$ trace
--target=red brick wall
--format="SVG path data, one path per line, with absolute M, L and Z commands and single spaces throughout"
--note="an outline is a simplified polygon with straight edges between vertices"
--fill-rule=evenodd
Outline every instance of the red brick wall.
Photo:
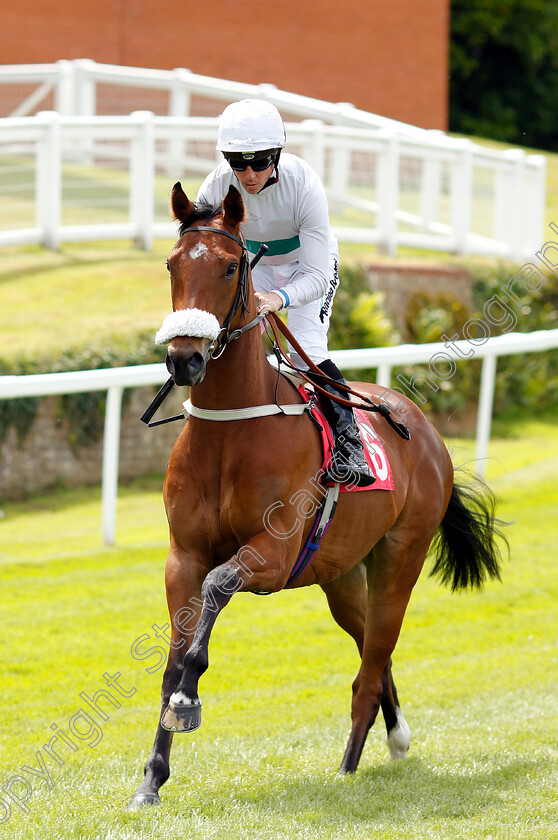
M 271 82 L 283 89 L 332 101 L 348 101 L 360 108 L 428 128 L 447 128 L 449 0 L 355 0 L 279 0 L 273 4 L 252 0 L 215 0 L 211 3 L 165 2 L 150 0 L 20 0 L 16 3 L 4 3 L 0 33 L 0 63 L 49 63 L 58 59 L 89 58 L 105 63 L 162 68 L 186 67 L 197 73 L 251 83 Z

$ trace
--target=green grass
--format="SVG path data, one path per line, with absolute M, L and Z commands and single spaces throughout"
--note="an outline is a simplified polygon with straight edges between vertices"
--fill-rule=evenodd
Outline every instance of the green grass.
M 105 686 L 102 674 L 120 672 L 119 685 L 133 696 L 121 697 L 120 709 L 105 705 L 109 721 L 92 714 L 104 737 L 93 749 L 82 740 L 76 753 L 62 747 L 63 766 L 47 762 L 52 784 L 28 774 L 32 787 L 28 814 L 18 809 L 0 829 L 0 838 L 96 838 L 152 840 L 169 837 L 251 838 L 379 838 L 408 840 L 472 838 L 549 840 L 558 837 L 556 785 L 556 543 L 558 539 L 556 471 L 558 436 L 553 418 L 513 424 L 492 445 L 487 478 L 499 497 L 499 513 L 507 521 L 512 556 L 504 564 L 502 584 L 491 583 L 483 593 L 451 595 L 424 574 L 415 589 L 394 658 L 394 671 L 402 705 L 414 736 L 408 761 L 389 763 L 380 718 L 371 732 L 357 774 L 342 780 L 335 779 L 350 725 L 350 685 L 358 666 L 354 643 L 335 625 L 317 586 L 262 598 L 237 595 L 218 619 L 210 647 L 211 667 L 200 683 L 205 722 L 194 735 L 174 738 L 171 778 L 162 791 L 163 807 L 130 814 L 124 809 L 139 780 L 154 734 L 162 669 L 156 653 L 141 662 L 130 654 L 132 644 L 143 635 L 142 651 L 159 644 L 152 626 L 167 621 L 162 577 L 167 538 L 158 477 L 122 489 L 119 496 L 117 546 L 101 549 L 99 490 L 62 491 L 24 503 L 5 505 L 0 525 L 2 676 L 3 723 L 0 733 L 0 789 L 25 766 L 38 767 L 36 755 L 52 736 L 51 724 L 67 732 L 70 719 L 84 704 L 79 692 L 91 695 Z M 471 441 L 453 440 L 456 464 L 470 457 Z
M 147 252 L 132 248 L 129 243 L 116 243 L 65 245 L 57 252 L 47 251 L 36 246 L 25 248 L 4 248 L 0 276 L 2 303 L 0 311 L 0 330 L 2 334 L 1 356 L 8 359 L 23 356 L 31 358 L 53 357 L 62 352 L 104 342 L 119 336 L 132 336 L 144 330 L 156 331 L 170 308 L 170 284 L 164 263 L 171 243 L 157 242 L 153 251 Z
M 152 625 L 166 622 L 163 573 L 167 534 L 158 477 L 120 489 L 116 548 L 100 548 L 100 490 L 64 490 L 20 504 L 5 503 L 0 521 L 0 636 L 2 640 L 0 790 L 24 765 L 37 766 L 36 752 L 52 738 L 51 724 L 67 731 L 70 718 L 84 705 L 79 692 L 91 694 L 104 687 L 103 674 L 121 672 L 121 685 L 136 692 L 99 723 L 104 737 L 93 749 L 81 741 L 77 752 L 63 751 L 64 765 L 48 764 L 53 787 L 34 776 L 28 814 L 18 809 L 0 829 L 0 838 L 146 838 L 172 837 L 265 838 L 468 838 L 558 838 L 555 786 L 556 736 L 556 577 L 558 437 L 556 415 L 527 422 L 523 419 L 496 425 L 487 477 L 500 498 L 500 515 L 510 521 L 511 558 L 501 584 L 491 584 L 484 593 L 452 596 L 424 575 L 415 589 L 393 662 L 401 702 L 414 735 L 408 762 L 388 763 L 381 719 L 370 734 L 357 775 L 335 780 L 350 725 L 350 686 L 358 666 L 353 642 L 335 626 L 318 587 L 262 598 L 241 594 L 220 617 L 211 644 L 211 666 L 201 685 L 205 724 L 199 732 L 174 741 L 171 779 L 163 789 L 163 808 L 130 815 L 124 807 L 137 785 L 154 735 L 161 675 L 156 654 L 140 662 L 129 651 L 135 640 L 145 635 L 142 651 L 157 644 Z M 129 243 L 66 244 L 56 253 L 36 247 L 2 248 L 0 328 L 2 358 L 41 357 L 158 327 L 169 308 L 169 285 L 164 263 L 170 242 L 157 242 L 151 254 L 132 248 Z M 558 155 L 548 155 L 548 221 L 558 219 Z M 473 440 L 450 440 L 456 465 L 474 458 Z M 342 245 L 343 260 L 376 257 L 373 247 Z

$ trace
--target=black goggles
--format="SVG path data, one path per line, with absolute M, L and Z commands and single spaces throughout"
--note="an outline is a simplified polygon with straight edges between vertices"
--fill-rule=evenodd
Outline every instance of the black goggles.
M 255 157 L 249 159 L 243 156 L 227 156 L 226 159 L 229 164 L 234 171 L 243 172 L 249 167 L 255 172 L 261 172 L 273 165 L 276 159 L 276 152 L 274 151 L 263 156 Z

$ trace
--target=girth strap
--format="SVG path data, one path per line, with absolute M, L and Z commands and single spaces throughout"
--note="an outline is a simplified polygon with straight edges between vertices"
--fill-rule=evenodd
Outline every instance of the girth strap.
M 317 550 L 319 549 L 323 538 L 332 519 L 336 508 L 340 487 L 339 482 L 328 488 L 318 510 L 315 522 L 304 547 L 295 564 L 288 579 L 288 583 L 299 577 L 309 564 Z

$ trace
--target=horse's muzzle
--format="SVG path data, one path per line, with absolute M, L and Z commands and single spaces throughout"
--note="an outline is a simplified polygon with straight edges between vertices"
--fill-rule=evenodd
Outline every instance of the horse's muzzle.
M 190 386 L 198 384 L 202 381 L 205 375 L 207 358 L 209 353 L 210 341 L 205 339 L 195 339 L 197 346 L 201 343 L 202 347 L 195 347 L 192 340 L 183 337 L 173 339 L 167 350 L 166 361 L 167 369 L 177 385 L 182 386 Z

